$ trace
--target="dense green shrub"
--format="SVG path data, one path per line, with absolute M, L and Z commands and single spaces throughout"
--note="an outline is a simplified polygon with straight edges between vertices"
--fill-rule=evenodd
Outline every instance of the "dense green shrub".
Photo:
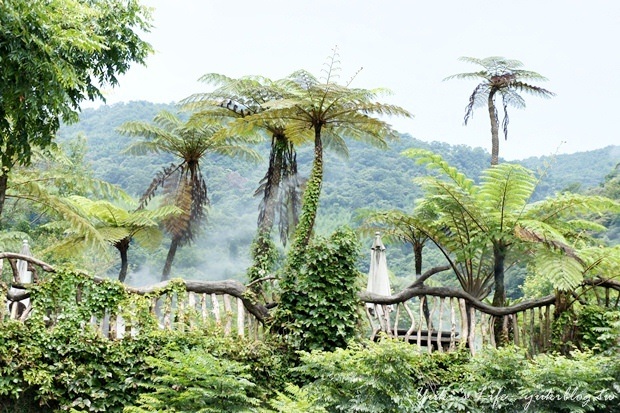
M 596 351 L 604 351 L 614 349 L 619 347 L 620 333 L 620 311 L 594 305 L 589 305 L 584 307 L 579 311 L 575 325 L 577 331 L 576 338 L 580 348 L 585 349 L 593 349 Z
M 147 390 L 140 395 L 136 406 L 129 406 L 124 409 L 124 413 L 164 412 L 191 413 L 247 412 L 259 404 L 259 400 L 249 395 L 248 390 L 256 385 L 250 381 L 249 368 L 240 363 L 221 358 L 214 357 L 207 348 L 195 348 L 181 352 L 169 352 L 162 356 L 147 358 L 147 365 L 155 371 L 151 380 L 141 383 L 141 387 Z
M 121 411 L 122 406 L 132 401 L 138 394 L 137 382 L 148 374 L 143 365 L 143 356 L 154 353 L 154 344 L 150 339 L 136 340 L 110 341 L 102 338 L 91 331 L 63 327 L 47 330 L 43 326 L 13 322 L 4 322 L 0 331 L 0 394 L 0 405 L 4 411 L 29 411 L 17 406 L 29 406 L 30 411 L 42 412 L 75 409 L 79 411 L 108 412 Z
M 280 395 L 273 405 L 280 412 L 295 411 L 296 403 L 331 412 L 508 412 L 609 412 L 620 411 L 620 356 L 575 352 L 569 357 L 555 354 L 539 355 L 529 361 L 523 350 L 512 347 L 483 350 L 473 357 L 462 353 L 421 353 L 409 344 L 384 339 L 381 343 L 371 343 L 365 346 L 358 345 L 330 352 L 302 353 L 301 366 L 296 369 L 307 379 L 302 388 L 292 388 L 286 395 Z
M 31 297 L 36 306 L 26 323 L 8 320 L 0 322 L 0 412 L 96 411 L 121 412 L 124 406 L 133 405 L 141 394 L 149 390 L 138 383 L 155 383 L 161 372 L 178 354 L 201 355 L 205 363 L 218 361 L 224 370 L 240 368 L 251 377 L 254 385 L 241 388 L 247 395 L 247 400 L 266 400 L 283 388 L 288 379 L 285 359 L 277 342 L 256 342 L 237 337 L 225 337 L 218 329 L 184 331 L 162 331 L 155 327 L 156 323 L 145 304 L 150 300 L 146 297 L 130 297 L 117 281 L 96 282 L 85 276 L 68 270 L 60 270 L 35 288 Z M 137 337 L 110 341 L 82 320 L 90 320 L 90 314 L 102 318 L 106 309 L 120 305 L 133 311 L 133 316 L 140 318 L 141 331 Z M 204 364 L 203 369 L 209 368 L 210 364 Z M 47 325 L 52 321 L 56 323 L 51 327 Z
M 296 370 L 304 376 L 308 383 L 304 388 L 310 397 L 315 399 L 319 405 L 328 411 L 349 412 L 417 412 L 422 406 L 422 402 L 431 394 L 435 394 L 442 385 L 459 380 L 460 372 L 458 368 L 452 368 L 463 363 L 467 358 L 461 353 L 434 353 L 430 355 L 421 353 L 414 347 L 402 342 L 385 339 L 378 343 L 357 344 L 345 349 L 339 349 L 332 352 L 322 352 L 302 353 L 301 360 L 302 364 Z
M 288 269 L 294 273 L 283 275 L 281 283 L 281 300 L 275 313 L 274 329 L 285 333 L 286 340 L 295 348 L 306 350 L 329 350 L 346 347 L 347 342 L 359 334 L 358 322 L 360 307 L 357 295 L 361 288 L 361 274 L 356 268 L 358 253 L 358 244 L 356 234 L 349 229 L 339 229 L 327 239 L 316 237 L 303 253 L 303 259 L 296 260 L 297 265 Z

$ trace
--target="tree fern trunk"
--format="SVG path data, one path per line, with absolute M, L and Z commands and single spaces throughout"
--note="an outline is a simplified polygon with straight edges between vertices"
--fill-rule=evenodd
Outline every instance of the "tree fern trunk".
M 498 165 L 499 153 L 499 123 L 496 108 L 494 102 L 494 97 L 495 91 L 491 91 L 488 98 L 488 108 L 491 124 L 492 145 L 491 152 L 491 165 Z
M 278 200 L 279 187 L 281 182 L 282 174 L 282 166 L 285 147 L 286 142 L 282 142 L 282 138 L 276 135 L 272 139 L 272 144 L 269 168 L 267 173 L 263 199 L 264 205 L 263 210 L 259 217 L 259 224 L 258 222 L 259 232 L 263 235 L 270 234 L 275 220 L 276 205 Z
M 414 260 L 416 279 L 420 277 L 422 273 L 422 253 L 424 245 L 423 243 L 415 242 L 413 246 L 414 256 Z M 424 315 L 427 325 L 429 331 L 433 329 L 432 322 L 430 316 L 430 312 L 428 304 L 428 296 L 423 296 L 419 298 L 424 297 L 423 304 L 423 311 Z
M 302 200 L 302 212 L 299 223 L 295 232 L 295 238 L 292 250 L 298 252 L 305 249 L 308 244 L 311 237 L 319 205 L 323 173 L 323 152 L 320 127 L 316 127 L 315 132 L 314 158 L 311 172 Z
M 506 247 L 500 243 L 494 245 L 493 249 L 494 255 L 494 289 L 493 306 L 497 307 L 501 307 L 505 306 L 505 298 L 506 300 L 504 281 L 504 266 L 506 255 Z M 503 330 L 503 322 L 502 317 L 497 317 L 495 320 L 494 330 L 495 342 L 499 344 L 506 342 L 508 338 Z
M 172 239 L 167 256 L 164 267 L 162 271 L 161 281 L 168 280 L 171 272 L 171 267 L 175 257 L 177 249 L 179 245 L 181 238 L 175 235 Z
M 0 218 L 2 215 L 3 208 L 5 201 L 6 197 L 6 193 L 8 186 L 8 175 L 6 172 L 1 175 L 0 176 Z
M 124 238 L 116 243 L 115 246 L 118 250 L 120 254 L 121 260 L 121 266 L 118 277 L 119 281 L 124 283 L 127 275 L 128 269 L 128 251 L 130 243 L 130 238 Z

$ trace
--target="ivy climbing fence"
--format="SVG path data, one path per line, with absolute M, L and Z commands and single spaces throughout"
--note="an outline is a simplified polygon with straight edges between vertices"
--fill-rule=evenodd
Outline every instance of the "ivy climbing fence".
M 263 334 L 263 322 L 269 311 L 253 299 L 253 292 L 241 283 L 233 280 L 211 281 L 171 280 L 147 287 L 137 288 L 128 287 L 112 280 L 90 276 L 80 272 L 60 270 L 32 257 L 10 253 L 0 253 L 0 274 L 4 260 L 9 263 L 13 280 L 9 285 L 1 284 L 2 292 L 5 302 L 0 308 L 0 322 L 9 318 L 24 321 L 34 315 L 40 317 L 50 327 L 62 322 L 78 322 L 84 328 L 90 328 L 111 339 L 134 337 L 142 332 L 155 329 L 166 330 L 189 330 L 204 329 L 227 335 L 244 336 L 258 340 Z M 23 276 L 18 269 L 20 262 L 26 262 L 29 273 L 28 283 L 22 281 Z

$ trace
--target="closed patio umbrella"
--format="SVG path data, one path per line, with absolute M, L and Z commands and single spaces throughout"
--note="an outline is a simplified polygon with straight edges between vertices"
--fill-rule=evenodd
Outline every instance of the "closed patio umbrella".
M 371 259 L 367 287 L 367 291 L 375 294 L 387 296 L 391 296 L 391 288 L 389 279 L 386 255 L 386 249 L 382 242 L 380 233 L 376 232 L 373 244 L 371 250 Z M 384 311 L 384 307 L 391 311 L 391 306 L 373 305 L 375 304 L 367 303 L 368 307 L 375 310 L 377 315 L 383 315 Z
M 28 269 L 28 262 L 24 260 L 17 260 L 17 264 L 16 262 L 20 283 L 32 283 L 32 273 Z M 22 247 L 19 254 L 26 256 L 31 257 L 31 251 L 27 240 L 23 240 Z

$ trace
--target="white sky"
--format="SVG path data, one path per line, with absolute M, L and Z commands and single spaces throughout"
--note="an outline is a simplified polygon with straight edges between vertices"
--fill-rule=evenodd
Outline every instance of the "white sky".
M 464 109 L 476 82 L 462 80 L 442 81 L 447 75 L 478 70 L 476 66 L 458 61 L 459 56 L 485 57 L 501 56 L 522 61 L 525 68 L 546 76 L 550 81 L 537 84 L 558 94 L 550 100 L 525 95 L 527 109 L 511 109 L 508 141 L 500 140 L 500 155 L 508 160 L 559 153 L 571 153 L 620 144 L 617 122 L 620 91 L 620 3 L 616 0 L 466 0 L 425 1 L 411 0 L 236 0 L 143 0 L 144 4 L 154 8 L 154 28 L 145 37 L 157 52 L 147 60 L 147 67 L 136 66 L 120 79 L 120 87 L 106 91 L 108 103 L 136 100 L 169 103 L 206 90 L 208 86 L 197 81 L 202 74 L 214 72 L 230 76 L 261 75 L 275 79 L 283 77 L 298 69 L 306 69 L 318 77 L 326 59 L 337 44 L 340 56 L 342 82 L 348 80 L 359 68 L 364 67 L 351 86 L 366 88 L 386 87 L 394 94 L 381 98 L 382 102 L 400 105 L 414 114 L 413 120 L 389 119 L 396 129 L 419 139 L 477 146 L 490 150 L 490 126 L 486 108 L 479 108 L 467 127 L 463 126 Z

